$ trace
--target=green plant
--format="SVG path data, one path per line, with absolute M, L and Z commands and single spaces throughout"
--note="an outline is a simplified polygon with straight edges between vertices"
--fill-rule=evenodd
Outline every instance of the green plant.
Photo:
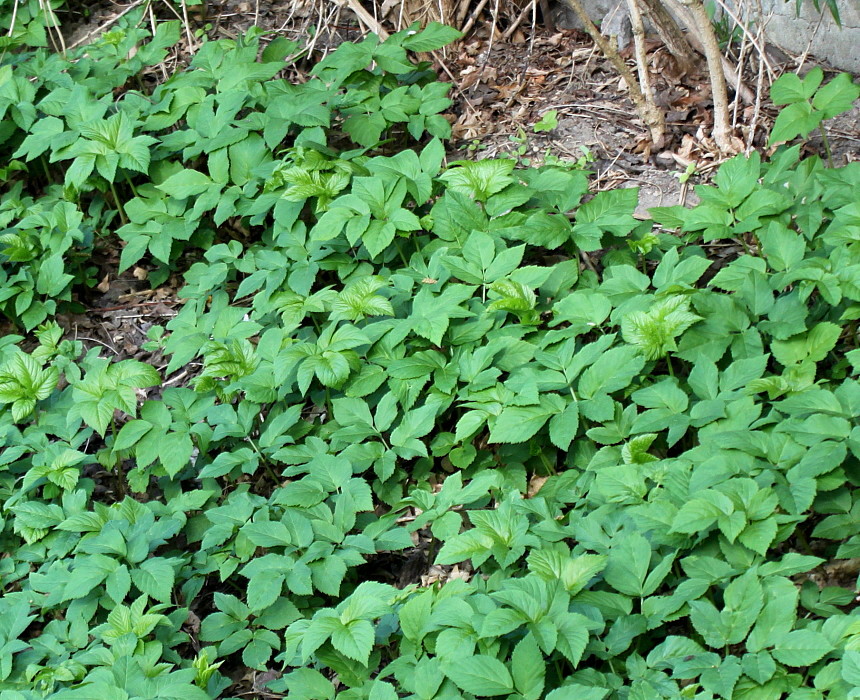
M 280 42 L 259 54 L 258 34 L 204 44 L 190 66 L 147 93 L 134 77 L 176 37 L 178 26 L 165 23 L 149 38 L 130 21 L 75 62 L 37 52 L 27 61 L 5 65 L 4 153 L 22 159 L 2 197 L 3 275 L 17 278 L 2 310 L 27 331 L 85 290 L 95 247 L 121 249 L 119 266 L 152 266 L 156 285 L 172 272 L 185 274 L 177 316 L 146 333 L 156 364 L 100 356 L 48 321 L 32 335 L 0 338 L 0 700 L 230 696 L 234 679 L 259 671 L 268 691 L 302 699 L 456 698 L 850 698 L 858 684 L 858 621 L 853 580 L 836 579 L 820 589 L 812 579 L 859 556 L 857 320 L 860 315 L 856 163 L 835 169 L 781 146 L 770 160 L 739 156 L 721 164 L 712 185 L 698 185 L 699 206 L 652 209 L 653 222 L 634 219 L 636 189 L 589 193 L 588 159 L 520 169 L 512 158 L 444 163 L 446 88 L 406 52 L 432 50 L 455 35 L 439 25 L 339 47 L 299 86 L 275 77 L 298 47 Z M 734 253 L 711 256 L 714 241 Z M 427 559 L 418 576 L 406 564 Z
M 677 173 L 673 174 L 678 178 L 680 184 L 684 184 L 688 182 L 691 177 L 697 172 L 697 164 L 694 162 L 690 162 L 686 167 L 684 173 Z
M 787 105 L 778 115 L 769 139 L 770 144 L 791 140 L 798 136 L 805 138 L 818 126 L 820 129 L 827 157 L 832 167 L 832 160 L 828 138 L 822 122 L 849 109 L 854 101 L 860 96 L 860 86 L 855 84 L 850 74 L 842 73 L 825 85 L 821 86 L 823 79 L 823 71 L 816 66 L 802 79 L 794 73 L 786 73 L 773 83 L 771 90 L 771 98 L 776 105 Z
M 541 119 L 534 124 L 532 128 L 535 133 L 553 131 L 558 125 L 557 114 L 557 110 L 548 110 L 542 115 Z
M 3 0 L 0 5 L 0 51 L 4 55 L 9 51 L 23 48 L 48 46 L 49 40 L 48 34 L 52 31 L 57 31 L 60 25 L 56 12 L 64 4 L 62 0 L 53 0 L 49 2 L 41 2 L 37 0 Z

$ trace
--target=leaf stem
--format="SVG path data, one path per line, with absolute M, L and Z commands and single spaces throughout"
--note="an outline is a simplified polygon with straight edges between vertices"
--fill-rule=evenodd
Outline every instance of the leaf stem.
M 112 195 L 123 225 L 127 224 L 128 220 L 121 202 L 118 196 L 114 181 L 110 181 L 109 184 Z
M 123 174 L 126 181 L 134 196 L 138 198 L 138 193 L 128 173 L 124 172 Z
M 395 237 L 394 242 L 398 255 L 404 266 L 404 267 L 408 268 L 409 264 L 404 254 L 399 240 Z

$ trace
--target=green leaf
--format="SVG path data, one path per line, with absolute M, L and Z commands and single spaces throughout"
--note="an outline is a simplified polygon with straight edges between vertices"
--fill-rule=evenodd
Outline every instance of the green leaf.
M 194 448 L 191 438 L 187 433 L 169 433 L 161 438 L 159 446 L 159 457 L 168 475 L 172 478 L 176 476 L 183 468 L 189 465 Z
M 429 591 L 412 597 L 404 604 L 399 613 L 400 626 L 406 638 L 419 644 L 431 619 L 432 596 Z
M 539 121 L 534 124 L 532 128 L 535 133 L 546 132 L 554 130 L 558 125 L 557 114 L 557 110 L 549 110 L 544 113 Z
M 591 398 L 600 394 L 613 392 L 627 387 L 644 366 L 644 358 L 632 346 L 620 346 L 608 350 L 602 354 L 583 372 L 579 381 L 579 395 L 584 398 Z
M 517 443 L 524 442 L 534 436 L 547 421 L 552 416 L 561 412 L 563 403 L 558 396 L 552 399 L 548 396 L 543 398 L 543 402 L 536 406 L 511 406 L 505 407 L 492 425 L 489 442 L 494 443 Z
M 818 89 L 812 100 L 812 105 L 823 113 L 823 118 L 828 119 L 841 113 L 850 111 L 854 102 L 860 95 L 860 86 L 856 85 L 850 73 L 840 73 L 827 84 Z
M 774 645 L 772 653 L 776 660 L 789 666 L 796 667 L 807 667 L 821 659 L 833 649 L 832 645 L 823 634 L 808 629 L 792 631 L 778 639 L 771 641 Z
M 417 52 L 425 52 L 434 51 L 458 39 L 462 36 L 461 32 L 449 26 L 435 22 L 429 22 L 423 30 L 406 37 L 402 40 L 401 45 L 406 49 Z M 409 31 L 413 31 L 411 27 Z
M 161 184 L 155 187 L 160 190 L 173 197 L 178 199 L 182 199 L 201 194 L 206 191 L 215 184 L 208 176 L 196 170 L 186 169 L 178 172 L 168 178 Z
M 786 107 L 781 110 L 773 126 L 768 143 L 771 145 L 790 140 L 798 136 L 806 137 L 822 122 L 823 114 L 813 108 L 809 102 L 797 102 Z
M 569 294 L 553 306 L 554 318 L 551 325 L 555 326 L 562 322 L 570 323 L 573 330 L 577 333 L 589 332 L 599 326 L 608 318 L 612 308 L 612 304 L 606 296 L 593 290 L 578 290 Z
M 550 428 L 549 431 L 550 441 L 561 450 L 566 451 L 569 449 L 570 445 L 577 433 L 579 422 L 579 407 L 577 402 L 573 401 L 567 404 L 563 411 L 552 416 L 549 424 Z
M 678 511 L 671 524 L 671 531 L 690 534 L 704 531 L 714 525 L 722 512 L 717 505 L 701 498 L 694 498 L 684 503 Z
M 605 580 L 617 591 L 632 596 L 643 595 L 644 590 L 643 585 L 649 569 L 652 551 L 650 543 L 641 534 L 633 532 L 616 538 L 610 551 L 604 575 Z
M 557 648 L 574 667 L 578 666 L 588 642 L 589 635 L 588 628 L 588 620 L 582 615 L 575 613 L 568 613 L 561 616 L 556 622 L 558 631 Z
M 775 105 L 795 104 L 812 98 L 823 79 L 823 71 L 815 66 L 802 80 L 796 73 L 787 72 L 775 81 L 771 87 L 771 98 Z
M 497 659 L 486 655 L 477 655 L 473 656 L 462 656 L 458 658 L 448 659 L 443 666 L 444 673 L 462 690 L 478 697 L 486 697 L 510 694 L 514 689 L 514 684 L 510 673 L 505 665 Z
M 770 265 L 774 270 L 781 271 L 792 269 L 802 260 L 806 251 L 806 246 L 802 237 L 792 231 L 787 227 L 776 221 L 771 221 L 765 229 L 759 231 L 758 235 L 762 243 L 762 249 Z
M 729 207 L 735 208 L 752 193 L 758 182 L 760 174 L 760 157 L 757 152 L 753 152 L 751 156 L 738 155 L 723 163 L 715 176 L 714 180 Z
M 274 604 L 281 594 L 284 580 L 284 576 L 271 572 L 257 574 L 250 579 L 248 583 L 247 594 L 247 603 L 249 608 L 254 612 L 263 610 Z
M 845 682 L 854 687 L 860 687 L 860 651 L 854 650 L 846 650 L 842 658 L 842 677 Z
M 372 624 L 366 620 L 353 620 L 346 625 L 342 624 L 335 628 L 331 637 L 331 641 L 334 648 L 346 656 L 367 666 L 374 639 L 374 630 Z
M 607 689 L 573 683 L 570 683 L 554 690 L 546 695 L 546 700 L 603 700 L 611 691 Z
M 544 686 L 544 679 L 546 671 L 544 658 L 532 634 L 529 634 L 518 643 L 511 656 L 511 664 L 514 686 L 517 691 L 527 700 L 536 700 L 541 696 Z
M 469 530 L 450 539 L 440 550 L 436 558 L 436 563 L 440 565 L 448 565 L 462 562 L 471 558 L 484 557 L 489 551 L 493 544 L 493 540 L 488 536 L 476 530 Z
M 139 568 L 131 571 L 131 579 L 140 591 L 162 602 L 170 602 L 175 576 L 174 569 L 168 561 L 162 558 L 150 558 L 141 563 Z
M 130 420 L 120 430 L 113 443 L 112 449 L 116 451 L 127 450 L 133 446 L 151 430 L 153 429 L 153 425 L 146 421 L 142 420 Z
M 39 273 L 37 279 L 36 290 L 39 294 L 43 294 L 52 297 L 56 297 L 60 295 L 69 283 L 74 279 L 74 275 L 65 273 L 65 265 L 62 256 L 58 255 L 54 255 L 44 259 L 39 266 Z

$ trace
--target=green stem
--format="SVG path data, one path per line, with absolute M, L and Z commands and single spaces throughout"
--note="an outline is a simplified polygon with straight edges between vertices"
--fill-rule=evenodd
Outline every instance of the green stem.
M 559 687 L 564 684 L 565 678 L 562 670 L 561 665 L 557 657 L 554 661 L 554 665 L 555 669 L 559 682 Z
M 376 433 L 379 438 L 387 451 L 391 448 L 390 447 L 384 436 L 382 432 L 377 431 Z
M 673 367 L 670 356 L 668 353 L 666 356 L 666 360 L 667 366 L 670 376 L 674 378 L 674 374 Z
M 399 240 L 395 237 L 394 243 L 397 250 L 399 256 L 405 268 L 409 268 L 409 264 L 402 250 Z
M 122 205 L 118 196 L 114 182 L 110 180 L 110 189 L 122 223 L 124 225 L 128 223 L 128 220 L 125 213 Z
M 263 455 L 250 436 L 246 436 L 247 441 L 258 455 L 263 466 L 267 473 L 273 480 L 276 484 L 280 482 L 280 478 L 275 473 L 264 455 Z
M 138 198 L 138 193 L 130 177 L 127 172 L 123 172 L 126 181 L 134 196 Z
M 547 458 L 542 451 L 539 454 L 540 459 L 547 470 L 552 476 L 557 476 L 557 471 L 554 466 Z
M 45 174 L 46 178 L 46 187 L 50 185 L 52 181 L 51 175 L 48 166 L 46 159 L 43 154 L 40 158 Z

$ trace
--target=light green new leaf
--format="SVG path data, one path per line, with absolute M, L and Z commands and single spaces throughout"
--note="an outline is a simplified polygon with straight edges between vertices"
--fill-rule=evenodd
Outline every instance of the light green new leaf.
M 703 318 L 690 311 L 690 299 L 684 296 L 674 296 L 653 304 L 648 311 L 633 311 L 622 318 L 622 335 L 625 341 L 639 348 L 647 359 L 655 360 L 665 356 L 669 352 L 677 349 L 675 339 L 691 326 Z

